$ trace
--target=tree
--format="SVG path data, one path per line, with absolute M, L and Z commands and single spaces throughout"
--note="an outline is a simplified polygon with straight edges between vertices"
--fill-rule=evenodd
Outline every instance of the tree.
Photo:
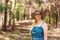
M 4 22 L 2 28 L 3 31 L 6 31 L 6 27 L 7 19 L 7 10 L 8 4 L 8 0 L 5 0 L 5 9 L 4 18 Z
M 14 5 L 14 11 L 12 19 L 13 17 L 13 25 L 12 30 L 14 30 L 15 22 L 15 18 L 16 6 L 16 0 L 13 2 L 15 2 Z
M 43 0 L 35 0 L 35 1 L 39 6 L 40 7 L 43 2 L 44 4 Z
M 10 16 L 12 15 L 11 12 L 12 14 L 11 10 L 12 6 L 12 2 L 10 2 L 9 9 L 9 26 L 11 26 L 11 21 L 12 17 Z

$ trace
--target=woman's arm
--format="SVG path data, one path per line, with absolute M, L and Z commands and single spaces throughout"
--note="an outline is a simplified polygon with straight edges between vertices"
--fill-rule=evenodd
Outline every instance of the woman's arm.
M 47 24 L 45 24 L 44 27 L 44 40 L 47 40 L 47 30 L 48 32 Z

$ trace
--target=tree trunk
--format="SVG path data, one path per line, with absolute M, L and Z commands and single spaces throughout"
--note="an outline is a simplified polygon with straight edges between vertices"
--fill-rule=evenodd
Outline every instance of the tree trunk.
M 15 0 L 14 7 L 13 19 L 13 25 L 12 30 L 14 30 L 15 23 L 15 19 L 16 7 L 16 0 Z
M 10 8 L 9 19 L 9 26 L 11 26 L 11 10 Z
M 56 13 L 56 29 L 57 27 L 58 15 Z
M 50 20 L 51 22 L 50 15 L 50 11 L 49 14 L 49 24 L 51 23 Z
M 14 13 L 13 16 L 13 25 L 12 30 L 14 30 L 15 22 L 14 17 Z
M 8 0 L 5 0 L 5 9 L 4 18 L 4 22 L 2 28 L 3 31 L 6 31 L 6 27 L 7 21 L 7 12 Z

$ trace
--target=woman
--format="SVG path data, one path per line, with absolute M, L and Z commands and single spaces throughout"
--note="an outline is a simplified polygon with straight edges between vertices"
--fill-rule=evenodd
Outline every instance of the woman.
M 33 12 L 35 13 L 32 14 L 32 16 L 34 19 L 35 20 L 34 25 L 31 31 L 32 40 L 47 40 L 47 24 L 43 21 L 44 17 L 44 12 L 41 10 L 37 10 Z

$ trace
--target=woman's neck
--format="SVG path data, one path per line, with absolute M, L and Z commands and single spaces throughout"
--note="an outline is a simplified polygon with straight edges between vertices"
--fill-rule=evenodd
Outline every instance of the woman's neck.
M 37 23 L 36 24 L 42 23 L 40 22 L 43 20 L 37 20 Z

